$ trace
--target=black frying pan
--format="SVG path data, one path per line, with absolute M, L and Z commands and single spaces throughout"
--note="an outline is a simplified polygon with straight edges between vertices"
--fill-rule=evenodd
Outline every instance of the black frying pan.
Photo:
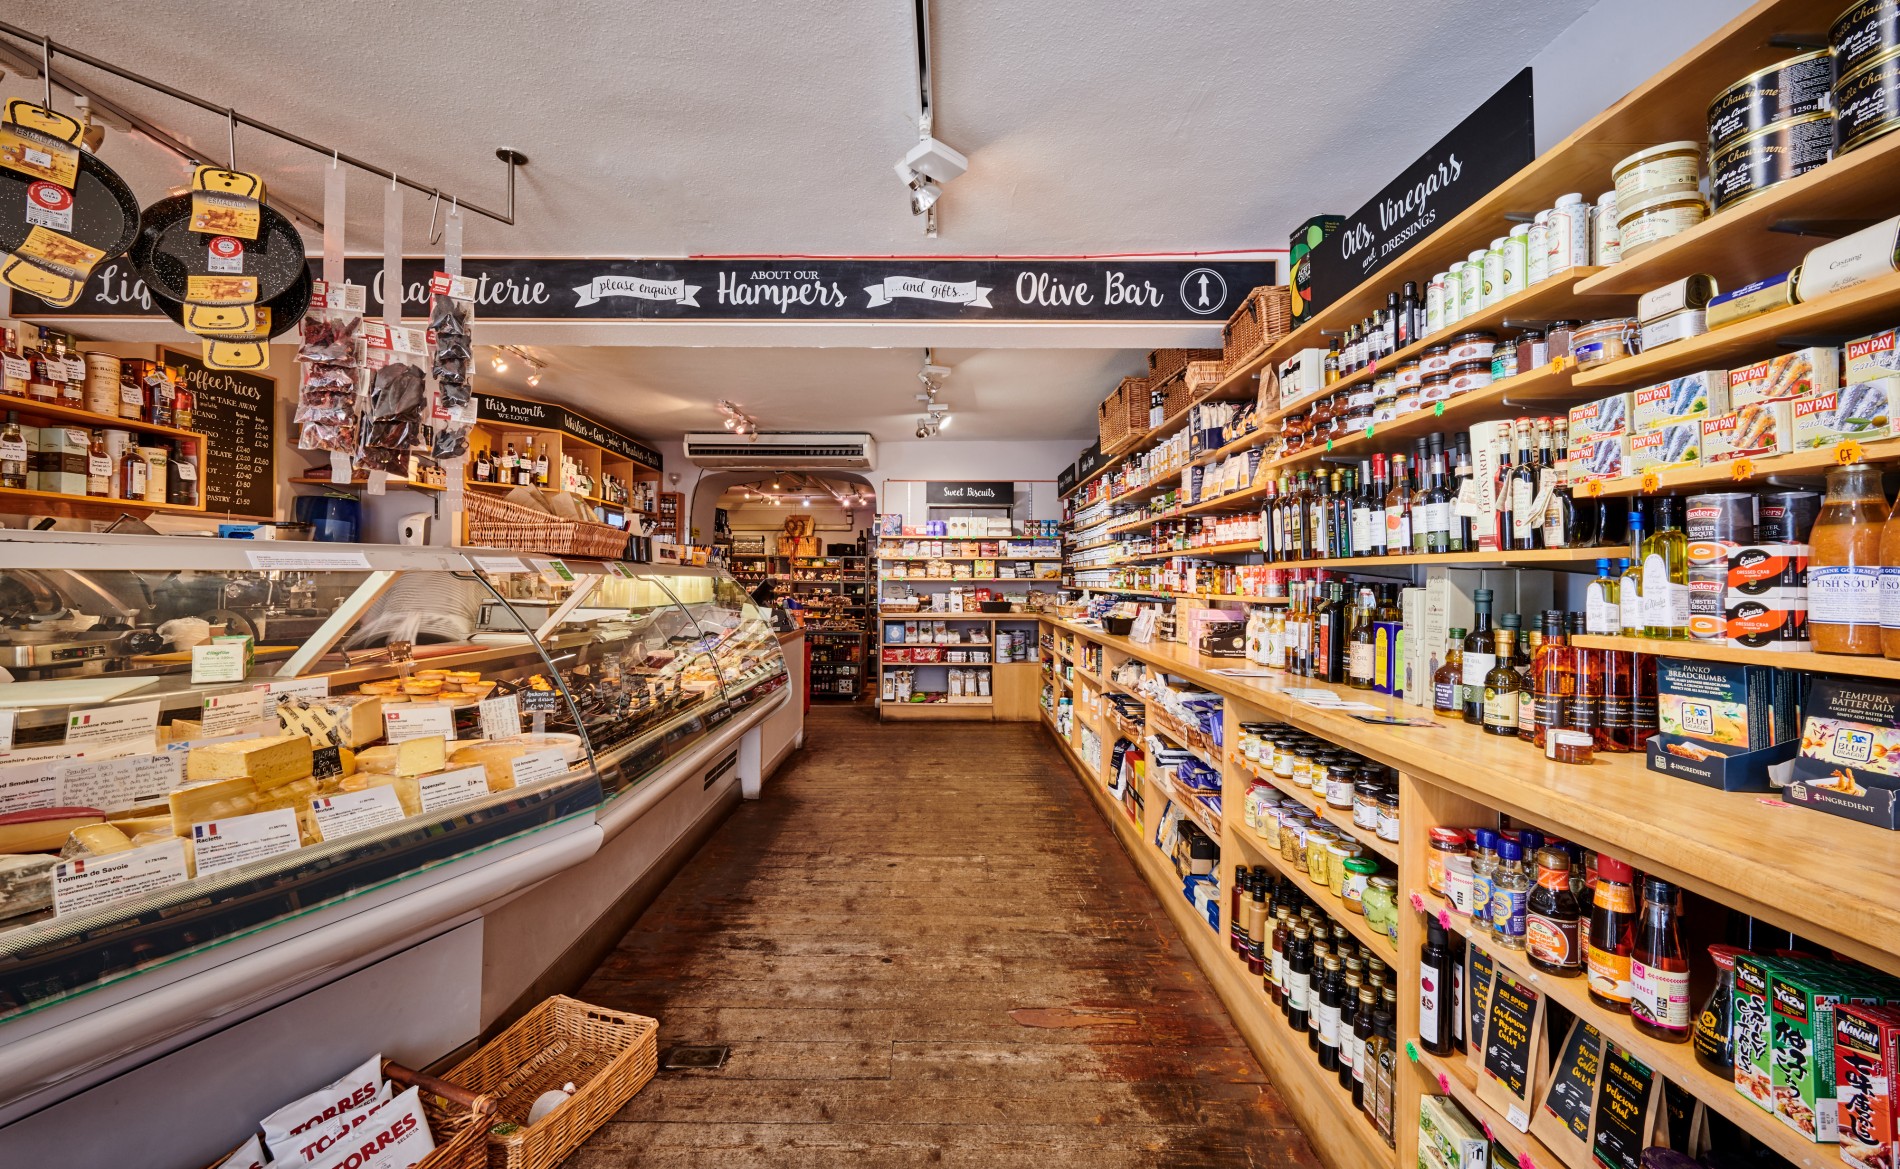
M 299 323 L 307 311 L 313 294 L 313 279 L 307 265 L 286 292 L 258 307 L 270 311 L 270 337 L 279 336 Z M 201 339 L 211 344 L 215 368 L 236 369 L 260 369 L 268 365 L 268 354 L 263 338 L 246 336 L 236 337 L 200 334 Z M 182 327 L 184 323 L 185 305 L 159 296 L 155 301 L 167 316 Z
M 188 277 L 215 275 L 209 268 L 209 236 L 189 230 L 192 196 L 188 193 L 163 199 L 143 210 L 136 240 L 131 246 L 131 260 L 146 283 L 162 300 L 185 301 Z M 246 241 L 242 275 L 255 277 L 258 281 L 257 304 L 269 303 L 287 291 L 308 271 L 303 238 L 289 219 L 260 202 L 259 239 Z
M 78 173 L 73 190 L 72 230 L 60 233 L 104 253 L 100 263 L 125 253 L 138 236 L 140 217 L 136 198 L 121 178 L 105 163 L 89 152 L 80 150 Z M 32 227 L 26 219 L 30 187 L 39 180 L 16 171 L 0 169 L 0 250 L 13 254 L 23 245 Z M 64 115 L 52 114 L 17 100 L 8 105 L 16 121 L 63 139 L 76 140 L 79 124 Z M 38 278 L 22 281 L 46 288 L 44 299 L 60 304 L 62 293 L 55 285 L 70 286 L 72 282 L 24 259 L 11 258 L 5 262 L 32 267 Z

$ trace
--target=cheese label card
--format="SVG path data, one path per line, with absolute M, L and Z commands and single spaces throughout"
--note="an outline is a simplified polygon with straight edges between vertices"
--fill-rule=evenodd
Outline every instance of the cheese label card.
M 474 568 L 488 574 L 518 573 L 525 570 L 521 560 L 511 557 L 472 555 L 468 558 Z
M 61 806 L 58 802 L 58 781 L 55 767 L 43 761 L 36 760 L 0 766 L 0 815 Z
M 252 568 L 261 571 L 273 570 L 296 571 L 349 570 L 367 571 L 371 567 L 365 554 L 343 552 L 256 550 L 246 549 L 245 555 Z
M 0 755 L 12 750 L 15 724 L 17 712 L 13 710 L 0 711 Z
M 511 760 L 510 766 L 516 786 L 522 786 L 548 778 L 564 775 L 569 770 L 563 750 L 556 748 L 529 753 Z
M 214 644 L 197 645 L 191 648 L 192 660 L 191 680 L 193 684 L 201 684 L 244 681 L 247 676 L 248 653 L 242 644 Z
M 68 753 L 92 756 L 107 756 L 152 752 L 156 747 L 155 730 L 160 704 L 157 699 L 146 701 L 71 711 L 68 715 L 65 746 Z
M 164 803 L 169 793 L 183 784 L 183 753 L 165 751 L 156 754 L 62 763 L 56 767 L 59 807 L 93 807 L 105 812 L 123 811 L 131 808 Z
M 104 856 L 72 859 L 53 866 L 53 885 L 55 916 L 65 916 L 157 892 L 187 881 L 185 840 L 173 839 Z
M 550 559 L 531 561 L 535 568 L 544 575 L 559 581 L 567 583 L 573 583 L 576 577 L 573 571 L 561 560 Z
M 453 709 L 442 705 L 416 706 L 401 704 L 384 711 L 386 739 L 391 744 L 397 744 L 411 739 L 438 735 L 447 740 L 455 738 Z
M 297 850 L 301 843 L 295 811 L 290 808 L 192 824 L 192 840 L 198 876 L 203 876 Z
M 313 800 L 311 806 L 323 839 L 329 841 L 354 833 L 369 830 L 402 820 L 404 815 L 399 799 L 393 787 L 384 785 Z
M 433 813 L 489 794 L 485 768 L 480 765 L 436 773 L 420 777 L 419 788 L 421 806 L 423 813 Z
M 264 719 L 266 694 L 258 689 L 238 692 L 212 695 L 204 699 L 201 717 L 204 735 L 208 737 L 231 735 L 255 729 L 257 724 Z
M 1514 1097 L 1521 1099 L 1528 1094 L 1531 1077 L 1531 1040 L 1540 997 L 1537 991 L 1507 972 L 1500 971 L 1495 974 L 1486 1027 L 1483 1065 L 1486 1075 Z
M 257 689 L 275 697 L 289 696 L 310 700 L 326 699 L 331 692 L 327 675 L 307 678 L 276 679 L 255 684 Z
M 517 696 L 522 710 L 528 713 L 555 713 L 561 710 L 562 704 L 559 692 L 552 690 L 527 689 L 519 692 Z
M 478 705 L 478 710 L 483 738 L 490 739 L 509 738 L 521 733 L 521 713 L 518 698 L 512 694 L 482 700 Z

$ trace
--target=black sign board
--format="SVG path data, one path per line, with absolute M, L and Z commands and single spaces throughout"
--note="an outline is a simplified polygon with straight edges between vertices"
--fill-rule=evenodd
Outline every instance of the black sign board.
M 1254 287 L 1279 283 L 1279 264 L 1272 260 L 1117 260 L 816 258 L 796 260 L 663 260 L 512 257 L 466 259 L 463 274 L 478 281 L 476 319 L 709 320 L 1203 321 L 1222 324 Z M 73 306 L 59 309 L 16 291 L 13 314 L 26 319 L 160 316 L 150 294 L 126 260 L 100 265 Z M 427 318 L 429 279 L 442 263 L 437 257 L 416 257 L 403 260 L 403 316 Z M 379 257 L 346 260 L 346 278 L 368 289 L 370 316 L 381 316 L 384 295 L 382 261 Z
M 544 714 L 559 713 L 562 709 L 562 697 L 558 691 L 528 688 L 519 691 L 520 708 L 523 713 L 530 714 L 540 713 Z
M 1495 967 L 1491 956 L 1478 946 L 1467 946 L 1468 976 L 1465 981 L 1468 1004 L 1468 1036 L 1472 1037 L 1472 1055 L 1478 1058 L 1482 1053 L 1476 1048 L 1476 1041 L 1485 1034 L 1485 1013 L 1491 990 L 1491 982 Z
M 1532 1044 L 1539 994 L 1507 973 L 1497 972 L 1485 1031 L 1484 1070 L 1513 1096 L 1521 1098 L 1527 1094 L 1531 1076 Z
M 1074 464 L 1077 486 L 1085 483 L 1099 470 L 1104 461 L 1098 440 L 1083 451 Z
M 1549 1090 L 1543 1104 L 1543 1110 L 1556 1119 L 1579 1142 L 1587 1140 L 1591 1112 L 1601 1060 L 1602 1038 L 1593 1026 L 1578 1019 L 1572 1026 L 1558 1055 Z
M 1075 488 L 1077 481 L 1076 463 L 1072 463 L 1059 472 L 1056 479 L 1058 495 L 1065 496 Z
M 1311 252 L 1311 311 L 1316 311 L 1343 296 L 1451 218 L 1465 210 L 1532 161 L 1535 154 L 1531 70 L 1527 67 L 1406 169 Z
M 198 356 L 170 349 L 161 350 L 161 364 L 181 375 L 196 398 L 192 427 L 207 434 L 206 450 L 198 452 L 208 513 L 269 519 L 274 517 L 275 379 L 258 374 L 208 369 Z
M 926 505 L 934 507 L 1012 507 L 1016 500 L 1016 484 L 1008 481 L 928 481 L 926 493 Z
M 488 393 L 478 393 L 476 397 L 479 420 L 505 427 L 514 426 L 556 430 L 602 447 L 652 470 L 660 470 L 663 458 L 656 450 L 633 438 L 556 404 L 516 399 Z
M 1592 1155 L 1597 1164 L 1612 1169 L 1640 1169 L 1642 1150 L 1649 1144 L 1650 1108 L 1654 1078 L 1652 1070 L 1612 1043 L 1605 1046 L 1595 1105 L 1595 1131 L 1592 1140 Z

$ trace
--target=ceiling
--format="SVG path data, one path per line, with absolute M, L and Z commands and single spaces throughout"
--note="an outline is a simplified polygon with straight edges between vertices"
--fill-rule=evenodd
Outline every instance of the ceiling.
M 712 404 L 722 397 L 737 401 L 766 430 L 864 430 L 880 441 L 913 439 L 920 408 L 922 349 L 591 347 L 527 348 L 550 363 L 536 389 L 525 386 L 526 367 L 514 361 L 504 376 L 479 363 L 478 388 L 519 396 L 549 397 L 657 440 L 675 439 L 687 431 L 718 431 L 722 422 Z M 1095 404 L 1124 376 L 1145 371 L 1145 355 L 1138 351 L 1074 349 L 935 349 L 935 362 L 953 368 L 938 399 L 951 407 L 951 423 L 940 440 L 1074 439 L 1080 447 L 1096 436 Z
M 941 202 L 941 237 L 926 240 L 890 167 L 917 140 L 911 5 L 900 0 L 813 0 L 792 4 L 577 0 L 525 10 L 513 0 L 414 0 L 353 8 L 295 0 L 231 11 L 196 0 L 12 0 L 6 20 L 494 208 L 504 200 L 499 145 L 524 150 L 516 227 L 469 217 L 467 254 L 572 256 L 1186 253 L 1282 248 L 1290 228 L 1317 211 L 1351 211 L 1525 64 L 1595 0 L 1438 0 L 1427 9 L 1397 0 L 1120 1 L 957 0 L 936 6 L 932 33 L 937 135 L 971 158 Z M 912 437 L 918 349 L 792 349 L 840 342 L 816 330 L 748 349 L 561 347 L 549 353 L 565 371 L 538 390 L 658 439 L 717 425 L 716 398 L 738 399 L 770 429 L 866 428 L 879 437 Z M 1095 404 L 1159 337 L 1116 338 L 1128 350 L 1059 349 L 1029 333 L 1002 349 L 960 351 L 947 398 L 964 411 L 943 438 L 1090 438 Z M 227 134 L 222 119 L 65 60 L 58 66 L 222 162 Z M 242 131 L 239 165 L 265 174 L 277 203 L 320 213 L 325 158 Z M 147 140 L 113 132 L 100 152 L 147 202 L 187 179 L 185 164 Z M 380 251 L 383 180 L 358 172 L 349 179 L 348 249 Z M 430 199 L 410 193 L 405 210 L 410 252 L 424 252 Z M 647 346 L 663 339 L 631 325 L 608 346 Z M 0 87 L 5 96 L 38 96 L 13 66 Z

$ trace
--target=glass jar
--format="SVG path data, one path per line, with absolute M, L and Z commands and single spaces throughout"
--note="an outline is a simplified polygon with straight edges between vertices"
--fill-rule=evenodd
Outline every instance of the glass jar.
M 1570 350 L 1576 359 L 1576 365 L 1579 370 L 1623 359 L 1637 352 L 1638 324 L 1633 316 L 1596 320 L 1575 331 L 1571 338 Z
M 1582 323 L 1574 320 L 1561 320 L 1553 322 L 1548 326 L 1546 334 L 1547 352 L 1546 360 L 1571 356 L 1574 336 Z
M 1342 838 L 1329 841 L 1325 860 L 1326 866 L 1326 884 L 1335 897 L 1343 897 L 1344 864 L 1349 859 L 1363 855 L 1365 851 L 1363 846 L 1351 841 Z
M 1429 848 L 1426 854 L 1427 883 L 1430 890 L 1442 896 L 1446 896 L 1446 862 L 1449 857 L 1455 855 L 1468 855 L 1467 837 L 1463 830 L 1455 828 L 1436 827 L 1431 829 L 1428 836 Z
M 1374 876 L 1369 879 L 1361 900 L 1361 907 L 1368 924 L 1396 944 L 1398 924 L 1397 903 L 1397 883 L 1395 878 L 1388 876 Z
M 1313 786 L 1313 772 L 1315 751 L 1309 743 L 1302 742 L 1294 747 L 1292 768 L 1289 776 L 1296 785 L 1311 790 Z
M 1302 810 L 1283 808 L 1281 820 L 1281 854 L 1283 859 L 1291 864 L 1304 865 L 1307 835 L 1311 825 L 1311 818 Z
M 1340 838 L 1332 829 L 1316 824 L 1306 833 L 1305 863 L 1308 878 L 1315 884 L 1326 885 L 1328 880 L 1328 849 Z
M 1281 439 L 1283 454 L 1293 454 L 1305 448 L 1308 435 L 1308 418 L 1305 413 L 1288 415 L 1281 421 Z
M 1265 810 L 1262 814 L 1258 831 L 1263 845 L 1268 850 L 1277 852 L 1281 849 L 1282 833 L 1282 826 L 1289 810 L 1287 804 L 1279 803 Z
M 1298 762 L 1297 742 L 1289 736 L 1276 741 L 1276 747 L 1272 769 L 1278 778 L 1293 779 Z
M 1880 632 L 1880 540 L 1889 509 L 1881 484 L 1881 473 L 1870 465 L 1858 463 L 1828 471 L 1823 505 L 1809 535 L 1810 554 L 1808 576 L 1808 632 L 1817 652 L 1878 656 L 1882 651 Z
M 1348 911 L 1364 914 L 1363 899 L 1371 880 L 1376 876 L 1378 867 L 1377 862 L 1364 856 L 1355 856 L 1345 860 L 1343 865 L 1344 875 L 1341 897 Z
M 1421 354 L 1419 368 L 1421 381 L 1434 375 L 1447 372 L 1451 366 L 1450 347 L 1447 343 L 1427 347 Z
M 1493 355 L 1491 362 L 1491 374 L 1494 381 L 1507 379 L 1515 376 L 1519 371 L 1516 345 L 1499 345 Z
M 1362 777 L 1355 782 L 1353 790 L 1353 822 L 1355 826 L 1370 831 L 1377 829 L 1379 800 L 1382 794 L 1382 786 L 1377 779 Z
M 1324 790 L 1324 797 L 1329 807 L 1344 811 L 1351 811 L 1355 805 L 1355 771 L 1349 759 L 1335 758 L 1329 765 Z
M 1373 416 L 1375 422 L 1389 421 L 1399 416 L 1397 406 L 1399 391 L 1396 379 L 1389 381 L 1382 379 L 1378 388 L 1378 394 L 1374 401 Z
M 1532 371 L 1546 364 L 1549 360 L 1548 346 L 1543 331 L 1535 329 L 1526 329 L 1519 333 L 1514 341 L 1516 372 Z

